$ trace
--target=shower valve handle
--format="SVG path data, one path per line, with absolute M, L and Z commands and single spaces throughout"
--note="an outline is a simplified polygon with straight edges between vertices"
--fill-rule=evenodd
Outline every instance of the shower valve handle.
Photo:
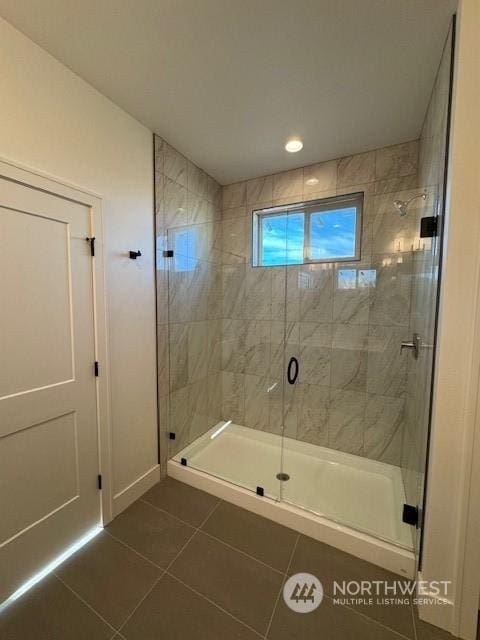
M 402 342 L 401 345 L 400 350 L 402 353 L 404 349 L 408 349 L 413 351 L 413 355 L 415 359 L 418 359 L 420 350 L 421 342 L 420 336 L 414 332 L 413 337 L 411 342 Z

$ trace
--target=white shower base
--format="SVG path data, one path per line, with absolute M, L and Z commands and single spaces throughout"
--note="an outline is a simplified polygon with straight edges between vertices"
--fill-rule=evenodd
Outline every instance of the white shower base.
M 405 498 L 400 468 L 384 463 L 233 424 L 221 429 L 226 423 L 221 422 L 180 452 L 168 464 L 168 474 L 237 504 L 402 575 L 413 575 L 414 565 L 411 529 L 400 520 Z M 289 475 L 289 481 L 281 482 L 275 477 L 279 470 Z M 254 493 L 258 485 L 264 489 L 263 499 Z M 186 466 L 179 463 L 182 458 L 187 460 Z

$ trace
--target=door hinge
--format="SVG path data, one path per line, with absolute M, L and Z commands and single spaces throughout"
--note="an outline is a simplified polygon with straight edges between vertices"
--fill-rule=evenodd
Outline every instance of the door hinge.
M 418 528 L 419 524 L 419 510 L 417 506 L 406 504 L 403 505 L 402 521 L 407 524 L 414 526 Z
M 436 216 L 432 216 L 426 217 L 421 218 L 420 223 L 420 238 L 426 238 L 434 237 L 437 235 L 438 219 Z
M 175 440 L 176 438 L 176 434 L 173 432 L 169 432 L 169 439 L 171 440 Z
M 170 250 L 172 249 L 168 250 L 164 250 L 163 253 L 163 257 L 168 258 L 174 257 L 174 250 Z
M 264 488 L 260 486 L 257 486 L 256 489 L 256 494 L 259 496 L 264 496 Z
M 98 377 L 99 375 L 99 363 L 100 362 L 96 361 L 94 363 L 94 373 L 95 377 Z
M 87 237 L 86 240 L 90 245 L 91 257 L 95 256 L 95 237 Z
M 100 473 L 97 478 L 98 485 L 98 489 L 101 490 L 102 490 L 102 476 Z
M 181 465 L 183 466 L 187 466 L 187 459 L 182 457 L 181 460 Z

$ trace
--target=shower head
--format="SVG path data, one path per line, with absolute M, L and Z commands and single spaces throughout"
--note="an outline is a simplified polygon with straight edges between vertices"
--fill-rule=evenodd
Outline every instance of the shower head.
M 408 211 L 409 204 L 414 200 L 418 198 L 426 199 L 427 194 L 425 192 L 423 193 L 414 195 L 410 199 L 406 200 L 398 200 L 398 199 L 393 202 L 394 206 L 402 217 L 406 215 Z
M 399 200 L 395 200 L 393 204 L 401 216 L 405 216 L 407 212 L 407 202 L 405 201 Z

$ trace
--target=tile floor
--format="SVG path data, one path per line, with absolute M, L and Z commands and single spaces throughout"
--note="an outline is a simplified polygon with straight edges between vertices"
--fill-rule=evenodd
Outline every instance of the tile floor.
M 96 538 L 57 570 L 0 615 L 0 639 L 5 640 L 254 640 L 261 638 L 272 640 L 300 639 L 306 640 L 452 640 L 452 636 L 419 621 L 411 606 L 351 608 L 332 604 L 331 579 L 396 579 L 383 570 L 174 480 L 167 479 L 154 487 L 118 517 Z M 280 590 L 286 577 L 301 570 L 319 576 L 325 590 L 324 600 L 314 612 L 307 614 L 293 613 L 284 603 Z

